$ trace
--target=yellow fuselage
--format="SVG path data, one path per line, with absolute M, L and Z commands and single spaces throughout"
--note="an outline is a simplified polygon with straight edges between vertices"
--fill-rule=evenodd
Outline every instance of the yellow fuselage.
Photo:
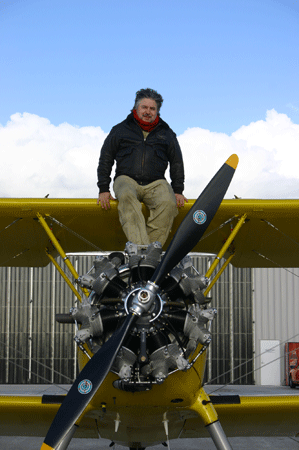
M 167 440 L 165 425 L 166 421 L 169 429 L 169 439 L 178 438 L 186 418 L 198 417 L 198 412 L 193 411 L 200 392 L 205 396 L 202 386 L 206 360 L 205 351 L 195 362 L 193 366 L 187 371 L 177 371 L 169 375 L 167 379 L 160 385 L 154 384 L 151 390 L 133 393 L 120 390 L 113 387 L 113 381 L 119 377 L 110 372 L 89 405 L 85 413 L 89 417 L 93 417 L 97 422 L 98 430 L 101 437 L 112 440 L 123 445 L 134 446 L 134 442 L 142 443 L 144 447 Z M 79 358 L 80 371 L 89 360 L 82 352 Z M 208 409 L 215 409 L 208 403 Z M 200 346 L 196 351 L 200 351 Z

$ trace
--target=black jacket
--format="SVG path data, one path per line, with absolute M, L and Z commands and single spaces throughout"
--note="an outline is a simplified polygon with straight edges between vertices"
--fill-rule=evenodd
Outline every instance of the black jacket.
M 184 170 L 181 150 L 175 134 L 168 125 L 160 118 L 158 124 L 149 134 L 145 140 L 141 129 L 134 118 L 132 112 L 124 121 L 113 127 L 111 131 L 105 140 L 101 152 L 98 168 L 98 185 L 100 192 L 108 192 L 111 179 L 110 177 L 112 168 L 116 159 L 116 171 L 115 178 L 121 175 L 126 175 L 134 179 L 139 183 L 144 185 L 160 179 L 165 179 L 164 175 L 169 161 L 170 167 L 171 184 L 175 193 L 182 194 L 184 187 Z

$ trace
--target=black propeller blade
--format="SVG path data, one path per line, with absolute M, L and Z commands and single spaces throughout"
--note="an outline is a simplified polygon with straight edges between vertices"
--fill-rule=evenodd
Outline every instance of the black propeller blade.
M 84 367 L 64 400 L 53 421 L 42 446 L 40 450 L 55 450 L 69 433 L 86 408 L 104 380 L 111 368 L 115 358 L 138 316 L 131 311 L 122 325 Z M 156 269 L 149 283 L 158 287 L 165 277 L 179 262 L 189 252 L 193 249 L 204 233 L 217 211 L 233 176 L 238 163 L 238 155 L 232 155 L 220 169 L 213 178 L 199 197 L 179 227 L 168 248 L 161 262 Z
M 63 402 L 54 419 L 47 434 L 41 449 L 42 450 L 56 449 L 60 442 L 64 439 L 89 403 L 106 377 L 121 346 L 137 316 L 132 313 L 130 313 L 122 325 L 90 360 L 85 366 L 78 376 Z
M 164 278 L 195 246 L 201 238 L 215 215 L 222 201 L 231 181 L 238 163 L 238 155 L 231 155 L 215 175 L 198 198 L 182 222 L 168 247 L 163 259 L 156 269 L 150 281 L 159 286 Z

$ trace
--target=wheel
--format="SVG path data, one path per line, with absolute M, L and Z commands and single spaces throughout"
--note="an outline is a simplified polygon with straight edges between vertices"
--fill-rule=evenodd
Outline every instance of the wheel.
M 296 383 L 295 385 L 292 379 L 291 374 L 289 376 L 289 384 L 290 388 L 294 389 L 295 387 L 296 389 Z

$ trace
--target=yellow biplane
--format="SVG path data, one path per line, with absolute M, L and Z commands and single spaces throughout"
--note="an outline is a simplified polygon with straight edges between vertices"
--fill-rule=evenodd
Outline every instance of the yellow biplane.
M 159 242 L 144 247 L 126 241 L 118 220 L 117 203 L 113 202 L 110 210 L 101 210 L 94 200 L 6 199 L 0 199 L 0 225 L 1 235 L 0 266 L 46 266 L 51 260 L 81 302 L 68 313 L 56 316 L 59 322 L 80 324 L 74 339 L 79 347 L 79 363 L 80 373 L 66 396 L 0 396 L 0 434 L 46 436 L 41 450 L 65 450 L 76 431 L 77 437 L 103 437 L 134 450 L 141 449 L 172 439 L 211 436 L 218 450 L 232 449 L 226 436 L 281 435 L 295 436 L 299 431 L 298 418 L 299 396 L 237 396 L 225 395 L 209 396 L 203 386 L 206 353 L 211 337 L 209 326 L 216 312 L 209 307 L 206 295 L 230 262 L 237 267 L 299 267 L 299 255 L 292 249 L 292 241 L 299 242 L 299 200 L 222 200 L 233 176 L 238 160 L 233 154 L 217 173 L 197 200 L 187 203 L 176 219 L 163 256 Z M 94 261 L 93 271 L 79 277 L 68 258 L 66 252 L 86 252 L 91 250 L 91 242 L 94 247 L 110 252 Z M 218 254 L 205 276 L 192 272 L 187 254 L 192 251 Z M 60 254 L 82 292 L 76 290 L 54 258 Z M 211 276 L 219 261 L 223 256 L 227 262 L 212 280 Z

